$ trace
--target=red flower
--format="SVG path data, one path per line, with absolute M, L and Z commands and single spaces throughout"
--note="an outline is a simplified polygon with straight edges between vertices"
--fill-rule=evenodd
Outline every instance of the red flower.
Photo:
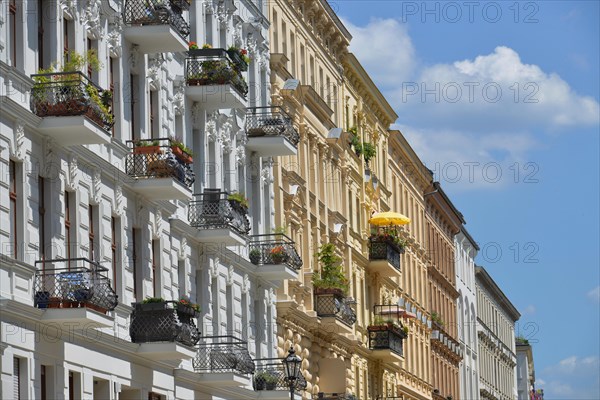
M 241 49 L 240 52 L 241 55 L 246 55 L 248 53 L 246 49 Z

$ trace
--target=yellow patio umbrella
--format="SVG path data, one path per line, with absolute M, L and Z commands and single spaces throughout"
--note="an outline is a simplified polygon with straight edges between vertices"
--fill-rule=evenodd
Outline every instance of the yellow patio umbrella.
M 411 219 L 407 217 L 402 214 L 395 212 L 380 212 L 372 215 L 369 221 L 370 224 L 378 226 L 403 225 L 410 223 Z

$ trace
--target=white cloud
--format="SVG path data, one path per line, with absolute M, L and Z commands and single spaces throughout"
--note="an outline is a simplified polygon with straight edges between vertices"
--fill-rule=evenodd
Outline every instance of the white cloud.
M 549 367 L 544 368 L 538 375 L 536 387 L 544 389 L 545 398 L 552 399 L 596 399 L 600 398 L 600 361 L 598 356 L 589 356 L 581 358 L 576 356 L 570 356 Z
M 385 82 L 393 86 L 399 86 L 412 75 L 416 65 L 415 50 L 405 25 L 394 19 L 371 19 L 365 27 L 359 27 L 346 20 L 342 21 L 353 36 L 350 47 L 350 51 L 355 53 L 372 78 L 377 83 Z
M 600 303 L 600 285 L 591 290 L 587 293 L 587 297 L 594 302 L 599 303 Z

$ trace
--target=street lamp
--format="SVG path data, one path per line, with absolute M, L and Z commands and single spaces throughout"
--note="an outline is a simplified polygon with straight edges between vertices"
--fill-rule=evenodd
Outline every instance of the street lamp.
M 299 356 L 296 355 L 293 346 L 291 346 L 288 352 L 288 356 L 282 361 L 285 367 L 286 378 L 290 391 L 290 399 L 294 400 L 294 392 L 296 385 L 297 379 L 298 381 L 301 375 L 301 371 L 300 366 L 302 361 Z

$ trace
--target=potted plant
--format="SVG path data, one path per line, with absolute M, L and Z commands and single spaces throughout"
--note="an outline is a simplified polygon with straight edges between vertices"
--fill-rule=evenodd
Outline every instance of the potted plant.
M 227 52 L 235 67 L 240 71 L 247 71 L 250 60 L 248 56 L 248 52 L 246 49 L 242 49 L 232 46 L 227 50 Z
M 35 295 L 34 300 L 35 305 L 39 308 L 48 308 L 49 303 L 50 299 L 50 293 L 47 291 L 37 291 Z
M 288 257 L 288 255 L 284 247 L 284 246 L 279 245 L 274 247 L 270 250 L 270 255 L 272 260 L 274 264 L 280 264 L 284 262 L 285 262 Z
M 143 140 L 139 140 L 134 143 L 134 147 L 133 150 L 134 154 L 158 154 L 161 152 L 159 142 L 158 140 L 153 140 L 149 141 Z
M 188 296 L 182 296 L 177 304 L 177 312 L 187 316 L 194 317 L 199 313 L 200 309 L 199 305 L 195 303 L 191 302 Z
M 442 328 L 444 327 L 444 323 L 440 316 L 437 312 L 433 311 L 431 314 L 431 318 L 432 322 L 438 326 L 438 327 Z
M 135 303 L 135 308 L 141 311 L 147 311 L 166 310 L 166 304 L 165 300 L 161 297 L 149 297 L 144 299 L 141 303 Z
M 342 259 L 335 254 L 335 246 L 331 243 L 326 243 L 321 246 L 320 250 L 317 254 L 318 260 L 321 267 L 320 274 L 314 274 L 312 282 L 313 284 L 315 295 L 324 294 L 334 294 L 342 298 L 346 293 L 348 289 L 348 281 L 344 274 L 342 265 L 341 264 Z
M 371 159 L 375 157 L 376 153 L 376 147 L 372 144 L 367 142 L 363 142 L 362 146 L 362 150 L 364 161 L 368 164 Z
M 260 371 L 255 374 L 253 380 L 255 390 L 275 390 L 278 380 L 276 375 L 269 371 Z
M 249 204 L 248 200 L 244 195 L 243 193 L 237 192 L 233 192 L 228 195 L 228 198 L 229 202 L 234 209 L 239 210 L 240 210 L 245 213 L 247 211 Z
M 172 136 L 170 137 L 171 143 L 171 150 L 176 157 L 182 162 L 186 164 L 191 164 L 193 161 L 193 157 L 192 159 L 193 154 L 191 150 L 183 144 L 183 142 L 178 138 Z
M 357 129 L 354 125 L 354 127 L 350 128 L 349 131 L 352 135 L 350 143 L 350 147 L 354 150 L 355 154 L 360 157 L 363 152 L 363 147 L 362 143 L 361 143 L 357 133 Z
M 252 263 L 256 265 L 258 265 L 260 261 L 261 257 L 261 253 L 260 249 L 255 247 L 256 248 L 252 248 L 249 253 L 249 258 Z

